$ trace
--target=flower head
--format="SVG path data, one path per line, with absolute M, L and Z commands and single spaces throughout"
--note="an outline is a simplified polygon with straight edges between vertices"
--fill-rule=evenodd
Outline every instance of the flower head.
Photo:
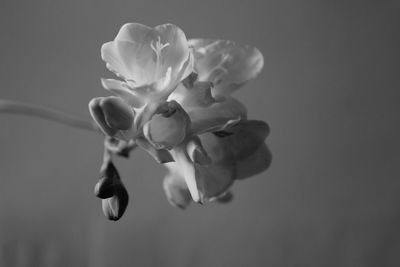
M 229 95 L 254 77 L 261 71 L 263 64 L 262 54 L 254 47 L 240 45 L 230 41 L 199 39 L 187 40 L 182 30 L 170 23 L 152 28 L 136 23 L 130 23 L 123 26 L 113 41 L 102 45 L 101 53 L 107 67 L 121 79 L 103 79 L 102 83 L 105 88 L 115 94 L 116 97 L 95 98 L 90 103 L 89 108 L 94 119 L 107 137 L 104 164 L 111 162 L 111 155 L 123 151 L 125 156 L 131 151 L 135 144 L 147 151 L 157 162 L 166 165 L 168 172 L 164 180 L 164 188 L 168 201 L 175 206 L 185 209 L 192 200 L 201 203 L 214 200 L 225 202 L 232 200 L 232 195 L 229 190 L 234 181 L 255 175 L 269 167 L 271 160 L 271 155 L 264 141 L 269 132 L 269 126 L 261 121 L 247 120 L 247 111 L 242 103 Z M 114 191 L 121 184 L 120 180 L 101 179 L 96 188 L 97 196 L 106 198 L 103 202 L 104 213 L 111 219 L 119 218 L 124 209 L 117 209 L 118 203 L 127 203 L 124 190 Z
M 162 99 L 166 99 L 169 95 L 182 80 L 192 72 L 192 59 L 186 37 L 182 30 L 175 25 L 169 24 L 160 25 L 153 28 L 137 23 L 129 23 L 122 26 L 114 41 L 103 44 L 101 51 L 102 58 L 106 63 L 107 68 L 116 74 L 122 80 L 104 79 L 102 81 L 103 86 L 107 89 L 123 98 L 134 107 L 138 108 L 148 103 Z

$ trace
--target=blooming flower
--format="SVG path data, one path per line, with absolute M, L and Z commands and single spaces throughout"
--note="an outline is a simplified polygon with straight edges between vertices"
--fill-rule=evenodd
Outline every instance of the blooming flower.
M 140 107 L 150 102 L 165 98 L 172 92 L 181 80 L 191 73 L 192 69 L 192 62 L 187 41 L 184 32 L 176 26 L 171 24 L 166 24 L 151 28 L 141 24 L 135 23 L 130 23 L 122 26 L 114 41 L 103 44 L 101 51 L 102 59 L 107 63 L 106 66 L 123 80 L 105 79 L 102 80 L 103 86 L 107 89 L 123 98 L 135 108 Z
M 152 28 L 136 23 L 123 25 L 114 41 L 102 45 L 101 54 L 108 68 L 121 79 L 102 79 L 103 87 L 117 96 L 94 98 L 89 104 L 89 109 L 95 121 L 106 136 L 104 166 L 110 166 L 111 154 L 128 154 L 135 144 L 148 152 L 156 161 L 165 165 L 169 171 L 164 180 L 164 188 L 167 198 L 171 204 L 184 209 L 192 200 L 201 203 L 207 200 L 229 201 L 232 197 L 229 188 L 235 180 L 249 177 L 268 168 L 271 160 L 271 155 L 264 141 L 269 132 L 269 126 L 261 121 L 247 120 L 247 111 L 244 105 L 230 95 L 261 71 L 263 64 L 262 54 L 254 47 L 240 45 L 230 41 L 199 39 L 187 40 L 182 30 L 170 23 Z M 96 195 L 103 199 L 103 210 L 107 217 L 114 220 L 119 219 L 124 211 L 128 197 L 120 179 L 106 179 L 102 177 L 96 187 Z

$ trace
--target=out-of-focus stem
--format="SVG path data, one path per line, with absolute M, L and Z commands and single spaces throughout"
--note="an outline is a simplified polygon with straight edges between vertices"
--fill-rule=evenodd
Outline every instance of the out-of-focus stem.
M 94 131 L 99 132 L 98 127 L 93 123 L 85 120 L 73 115 L 57 110 L 37 105 L 19 102 L 8 100 L 0 99 L 0 113 L 16 114 L 20 115 L 31 116 L 40 118 L 52 121 L 69 126 L 86 130 Z

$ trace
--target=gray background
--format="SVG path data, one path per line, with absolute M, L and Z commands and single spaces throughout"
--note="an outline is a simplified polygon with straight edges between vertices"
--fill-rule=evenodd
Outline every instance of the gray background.
M 117 163 L 132 198 L 125 216 L 117 223 L 107 221 L 102 215 L 100 203 L 92 194 L 102 156 L 102 139 L 99 135 L 30 118 L 7 115 L 0 115 L 0 266 L 169 266 L 173 267 L 224 266 L 400 266 L 400 250 L 399 107 L 399 1 L 153 1 L 89 1 L 20 1 L 2 0 L 0 6 L 0 65 L 1 97 L 51 106 L 88 118 L 87 103 L 92 97 L 106 95 L 100 84 L 100 77 L 111 77 L 100 57 L 100 44 L 113 39 L 121 25 L 127 22 L 139 22 L 152 26 L 168 22 L 179 25 L 189 38 L 202 37 L 228 39 L 258 47 L 266 57 L 263 73 L 235 95 L 248 107 L 249 118 L 266 120 L 273 131 L 267 140 L 274 157 L 271 168 L 263 174 L 234 184 L 235 201 L 228 205 L 192 206 L 185 212 L 169 207 L 162 189 L 162 178 L 166 171 L 144 152 L 138 150 L 129 161 L 120 159 Z

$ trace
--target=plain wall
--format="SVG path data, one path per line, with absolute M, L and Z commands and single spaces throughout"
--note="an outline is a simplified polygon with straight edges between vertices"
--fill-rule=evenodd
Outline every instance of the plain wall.
M 202 37 L 226 39 L 258 47 L 264 55 L 265 67 L 260 76 L 234 95 L 248 107 L 249 118 L 268 121 L 272 131 L 266 141 L 273 154 L 272 166 L 268 171 L 249 179 L 235 183 L 233 190 L 236 199 L 230 204 L 191 205 L 186 211 L 177 210 L 167 203 L 161 186 L 166 170 L 143 151 L 136 151 L 129 160 L 120 159 L 116 163 L 131 195 L 131 201 L 124 217 L 118 222 L 108 222 L 102 213 L 100 202 L 93 194 L 102 155 L 102 136 L 28 117 L 0 115 L 0 266 L 73 266 L 108 267 L 147 266 L 177 267 L 304 266 L 400 266 L 400 173 L 399 46 L 399 3 L 395 1 L 144 1 L 69 0 L 18 1 L 4 0 L 0 3 L 0 97 L 55 107 L 89 119 L 87 104 L 92 97 L 108 95 L 101 87 L 100 77 L 113 77 L 100 58 L 100 45 L 114 38 L 121 25 L 127 22 L 139 22 L 151 26 L 171 22 L 181 27 L 189 38 Z

